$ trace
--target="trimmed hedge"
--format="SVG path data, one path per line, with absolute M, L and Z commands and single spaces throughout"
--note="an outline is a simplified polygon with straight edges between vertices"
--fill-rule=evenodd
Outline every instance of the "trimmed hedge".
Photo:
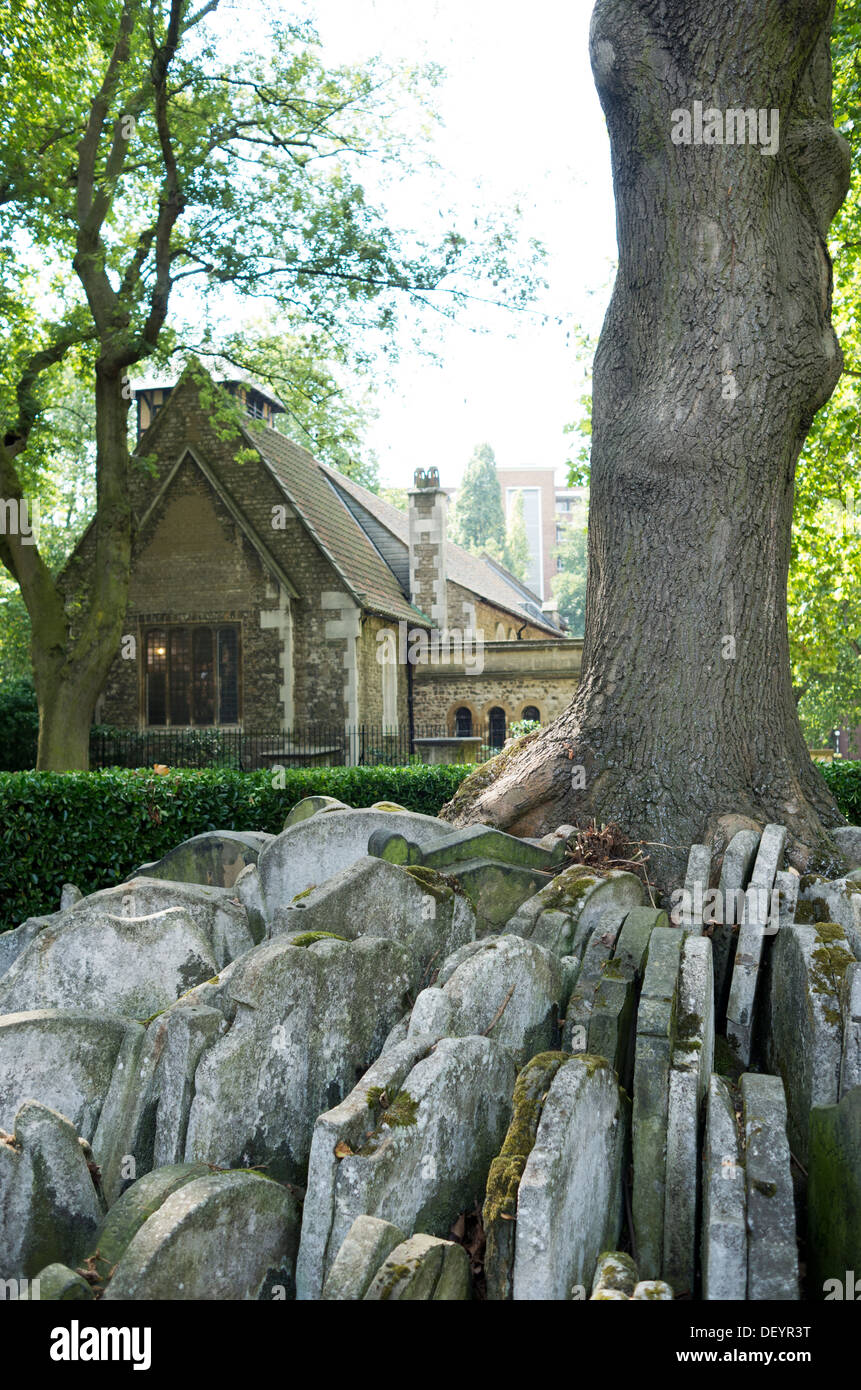
M 278 775 L 285 787 L 273 787 L 271 771 L 244 773 L 223 769 L 179 770 L 161 775 L 147 769 L 111 769 L 82 773 L 0 772 L 0 930 L 16 926 L 29 916 L 57 911 L 63 882 L 74 882 L 85 895 L 123 879 L 140 863 L 156 860 L 187 838 L 216 828 L 279 833 L 290 808 L 301 798 L 317 793 L 336 797 L 357 808 L 382 800 L 395 801 L 410 810 L 436 815 L 471 769 L 463 766 L 414 765 L 403 767 L 373 767 L 288 769 Z
M 840 759 L 833 762 L 819 764 L 820 769 L 830 790 L 836 801 L 840 810 L 850 824 L 855 825 L 861 824 L 861 761 Z
M 36 762 L 39 726 L 38 704 L 32 683 L 26 677 L 0 684 L 0 771 L 12 771 L 34 768 Z

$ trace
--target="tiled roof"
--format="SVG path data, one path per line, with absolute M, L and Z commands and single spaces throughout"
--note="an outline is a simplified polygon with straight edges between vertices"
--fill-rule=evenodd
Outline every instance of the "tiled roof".
M 511 584 L 506 580 L 501 566 L 492 566 L 480 557 L 473 555 L 450 540 L 446 543 L 447 577 L 483 600 L 537 626 L 545 628 L 550 636 L 562 636 L 561 631 L 540 615 L 542 601 L 536 594 L 528 607 L 523 595 L 531 592 L 512 577 Z M 320 464 L 319 468 L 337 488 L 341 488 L 356 500 L 407 547 L 409 543 L 409 519 L 407 514 L 326 465 Z
M 245 428 L 249 442 L 259 453 L 311 535 L 327 556 L 358 603 L 369 612 L 423 626 L 430 626 L 429 619 L 405 598 L 392 571 L 353 517 L 329 480 L 326 470 L 308 452 L 272 428 L 258 427 L 247 421 Z

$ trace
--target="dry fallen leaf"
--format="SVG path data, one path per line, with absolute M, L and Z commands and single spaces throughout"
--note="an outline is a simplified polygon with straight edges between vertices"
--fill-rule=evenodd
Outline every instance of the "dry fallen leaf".
M 335 1145 L 334 1153 L 337 1158 L 342 1159 L 355 1154 L 350 1145 L 342 1140 Z

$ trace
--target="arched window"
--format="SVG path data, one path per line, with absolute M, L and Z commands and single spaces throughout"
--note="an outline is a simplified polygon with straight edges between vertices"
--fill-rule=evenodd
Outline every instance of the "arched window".
M 495 640 L 500 641 L 506 640 L 506 631 L 503 623 L 499 622 L 496 627 Z
M 494 707 L 489 712 L 488 718 L 489 724 L 489 743 L 492 748 L 501 749 L 505 740 L 507 723 L 505 711 L 499 707 Z
M 538 708 L 532 705 L 528 705 L 522 709 L 521 719 L 524 721 L 540 722 L 540 714 Z
M 457 709 L 455 716 L 455 737 L 469 737 L 472 733 L 472 715 L 469 707 L 461 707 Z

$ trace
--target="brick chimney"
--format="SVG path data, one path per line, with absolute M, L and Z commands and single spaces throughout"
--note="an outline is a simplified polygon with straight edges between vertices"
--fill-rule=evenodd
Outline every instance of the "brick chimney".
M 438 469 L 432 467 L 426 471 L 418 469 L 414 475 L 414 488 L 409 491 L 409 548 L 410 598 L 415 605 L 431 618 L 434 626 L 442 630 L 447 629 L 446 557 L 447 495 L 440 487 Z

